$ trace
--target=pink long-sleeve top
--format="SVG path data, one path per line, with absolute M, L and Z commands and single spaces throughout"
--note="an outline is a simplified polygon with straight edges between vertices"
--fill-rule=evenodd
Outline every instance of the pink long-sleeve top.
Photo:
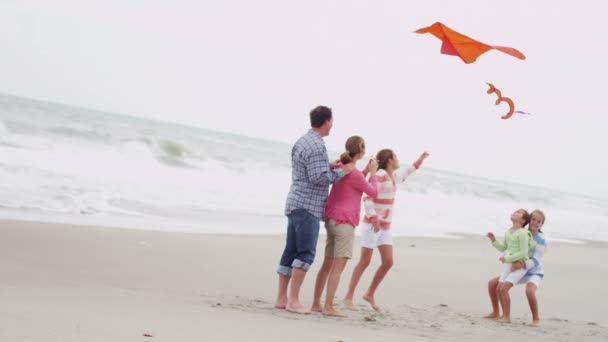
M 361 199 L 363 193 L 375 198 L 378 193 L 378 178 L 375 176 L 371 176 L 368 183 L 363 172 L 357 169 L 352 169 L 354 170 L 338 181 L 332 187 L 327 202 L 325 210 L 325 219 L 334 219 L 337 224 L 348 223 L 355 227 L 360 223 Z

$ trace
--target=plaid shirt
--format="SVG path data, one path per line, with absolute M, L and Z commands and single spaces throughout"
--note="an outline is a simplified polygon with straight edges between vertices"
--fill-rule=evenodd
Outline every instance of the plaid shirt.
M 330 164 L 325 145 L 323 140 L 319 133 L 311 129 L 307 133 L 300 138 L 294 145 L 292 149 L 292 182 L 286 203 L 285 214 L 288 215 L 295 209 L 304 209 L 320 219 L 322 219 L 325 209 L 328 193 L 329 185 L 335 182 L 344 176 L 343 170 L 332 170 Z

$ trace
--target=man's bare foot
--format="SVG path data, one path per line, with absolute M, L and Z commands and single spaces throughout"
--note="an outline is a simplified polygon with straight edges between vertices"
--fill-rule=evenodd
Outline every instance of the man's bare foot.
M 334 308 L 325 308 L 322 310 L 322 314 L 326 316 L 329 316 L 338 317 L 344 318 L 348 317 L 347 315 L 334 309 Z
M 493 319 L 501 318 L 500 317 L 499 313 L 497 313 L 493 312 L 485 316 L 484 317 L 484 318 Z
M 528 326 L 533 327 L 540 327 L 540 321 L 538 320 L 533 320 L 532 322 L 528 324 Z
M 376 303 L 373 297 L 368 295 L 369 294 L 365 294 L 363 297 L 364 300 L 368 302 L 375 311 L 380 312 L 381 312 L 381 310 L 379 306 Z
M 310 311 L 303 305 L 298 302 L 294 302 L 296 303 L 287 303 L 286 308 L 285 306 L 286 311 L 288 311 L 294 313 L 302 314 L 306 315 L 311 314 L 311 311 Z
M 344 302 L 344 305 L 347 310 L 356 311 L 358 310 L 355 306 L 352 299 L 344 299 L 343 304 Z
M 504 317 L 501 317 L 497 319 L 496 318 L 496 322 L 501 323 L 511 323 L 511 322 L 510 318 L 507 318 L 503 316 Z
M 288 300 L 285 296 L 285 298 L 277 298 L 276 302 L 274 306 L 274 308 L 279 309 L 285 309 Z
M 322 308 L 320 304 L 313 304 L 311 307 L 310 311 L 315 312 L 322 312 Z

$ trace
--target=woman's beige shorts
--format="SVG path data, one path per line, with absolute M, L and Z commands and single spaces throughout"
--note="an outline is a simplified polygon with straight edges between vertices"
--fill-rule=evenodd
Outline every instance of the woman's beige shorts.
M 325 226 L 327 233 L 325 252 L 325 256 L 352 258 L 355 233 L 354 226 L 348 223 L 338 224 L 333 219 L 329 219 L 325 222 Z

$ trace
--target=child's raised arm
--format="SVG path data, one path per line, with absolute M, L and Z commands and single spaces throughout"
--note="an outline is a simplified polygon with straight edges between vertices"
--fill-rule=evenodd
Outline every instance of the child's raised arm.
M 496 239 L 494 234 L 492 232 L 488 232 L 490 233 L 487 233 L 487 237 L 491 240 L 493 246 L 499 250 L 499 251 L 503 252 L 506 250 L 507 246 L 506 247 L 506 242 L 501 242 Z

